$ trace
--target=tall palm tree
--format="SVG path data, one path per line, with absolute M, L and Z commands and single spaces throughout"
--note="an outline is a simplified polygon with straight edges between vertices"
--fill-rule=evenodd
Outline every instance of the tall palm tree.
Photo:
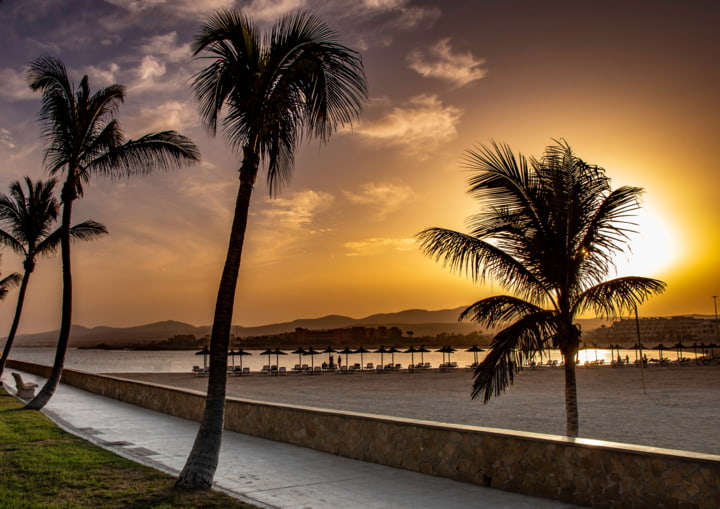
M 639 208 L 640 188 L 626 186 L 612 190 L 604 169 L 587 164 L 574 155 L 565 141 L 555 141 L 539 160 L 514 155 L 508 146 L 496 144 L 467 152 L 468 167 L 475 172 L 469 180 L 469 190 L 484 206 L 482 211 L 468 220 L 469 234 L 435 227 L 418 233 L 421 249 L 427 254 L 479 282 L 491 276 L 517 295 L 488 297 L 473 304 L 460 314 L 488 327 L 504 327 L 493 338 L 488 355 L 475 370 L 472 397 L 482 396 L 485 402 L 504 391 L 525 362 L 548 348 L 558 348 L 564 359 L 567 436 L 578 436 L 578 417 L 575 365 L 582 332 L 574 322 L 576 315 L 588 312 L 609 315 L 631 310 L 651 295 L 664 291 L 665 283 L 655 279 L 631 276 L 604 281 L 613 265 L 613 257 L 628 246 L 632 213 Z
M 13 182 L 10 187 L 10 195 L 0 194 L 0 237 L 0 242 L 23 257 L 23 267 L 24 271 L 19 291 L 15 314 L 11 326 L 0 360 L 0 376 L 2 376 L 19 324 L 30 276 L 35 269 L 37 256 L 51 254 L 58 249 L 60 241 L 60 229 L 51 229 L 57 218 L 59 204 L 53 193 L 56 182 L 53 178 L 46 182 L 40 181 L 34 183 L 29 177 L 25 177 L 25 190 L 19 181 Z M 87 221 L 74 226 L 70 230 L 71 239 L 80 240 L 88 240 L 103 234 L 107 234 L 107 230 L 103 225 L 93 221 Z
M 225 111 L 222 126 L 230 146 L 242 149 L 243 158 L 239 173 L 239 186 L 225 264 L 222 272 L 216 303 L 210 343 L 211 352 L 207 399 L 203 418 L 192 450 L 177 482 L 178 486 L 189 488 L 207 488 L 211 486 L 218 459 L 224 416 L 227 356 L 235 293 L 251 196 L 260 164 L 264 163 L 271 193 L 275 192 L 286 182 L 292 171 L 296 144 L 303 135 L 326 141 L 338 126 L 347 124 L 358 117 L 367 94 L 362 62 L 358 53 L 336 42 L 336 35 L 320 18 L 301 12 L 282 17 L 264 38 L 249 18 L 234 10 L 221 10 L 210 16 L 195 40 L 194 55 L 204 52 L 211 63 L 194 76 L 193 87 L 204 123 L 214 135 L 221 112 Z
M 72 284 L 70 250 L 70 227 L 73 202 L 83 195 L 83 187 L 95 175 L 118 177 L 150 173 L 156 169 L 170 169 L 185 163 L 194 163 L 200 158 L 197 149 L 189 139 L 171 130 L 147 134 L 137 139 L 126 140 L 115 114 L 124 98 L 124 87 L 114 84 L 92 93 L 85 75 L 76 90 L 68 77 L 64 64 L 57 58 L 46 56 L 32 62 L 27 73 L 28 84 L 32 90 L 42 92 L 40 119 L 47 144 L 45 152 L 45 163 L 50 175 L 65 173 L 65 180 L 61 191 L 62 211 L 60 233 L 62 265 L 62 314 L 56 354 L 51 375 L 37 396 L 25 406 L 30 409 L 41 409 L 54 393 L 61 376 L 70 333 L 72 305 Z

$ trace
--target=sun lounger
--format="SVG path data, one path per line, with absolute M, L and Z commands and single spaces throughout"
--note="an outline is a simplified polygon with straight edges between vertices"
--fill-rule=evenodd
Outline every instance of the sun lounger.
M 365 370 L 374 370 L 374 363 L 371 362 L 367 363 Z
M 24 382 L 22 379 L 20 374 L 13 372 L 12 375 L 15 380 L 16 384 L 17 392 L 17 396 L 22 399 L 31 399 L 35 396 L 34 392 L 38 385 L 34 383 L 30 382 Z
M 287 372 L 286 367 L 282 366 L 280 368 L 279 366 L 278 373 L 280 375 L 287 375 Z
M 243 367 L 242 372 L 243 375 L 249 375 L 250 373 L 250 368 L 248 367 Z

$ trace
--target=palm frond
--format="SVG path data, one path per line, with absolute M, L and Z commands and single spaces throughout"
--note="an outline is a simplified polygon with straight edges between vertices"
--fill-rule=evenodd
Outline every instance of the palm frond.
M 548 340 L 556 333 L 556 314 L 552 311 L 540 310 L 524 316 L 497 334 L 492 340 L 489 351 L 485 358 L 475 369 L 471 395 L 474 400 L 482 395 L 483 402 L 487 402 L 494 396 L 500 396 L 514 381 L 514 374 L 522 370 L 522 365 L 539 353 L 548 348 Z
M 582 314 L 588 311 L 594 312 L 595 314 L 609 317 L 619 315 L 634 310 L 635 306 L 643 302 L 651 296 L 662 293 L 666 287 L 666 283 L 656 279 L 641 277 L 622 277 L 600 283 L 586 290 L 578 296 L 572 314 Z
M 94 159 L 85 170 L 86 174 L 94 173 L 115 178 L 149 173 L 155 170 L 166 170 L 182 164 L 193 164 L 199 160 L 199 153 L 197 148 L 190 139 L 183 136 L 174 131 L 165 131 L 146 135 L 134 140 L 130 140 Z
M 514 320 L 517 320 L 527 315 L 540 312 L 542 309 L 534 304 L 512 296 L 502 295 L 485 298 L 476 302 L 464 310 L 458 319 L 461 321 L 467 318 L 487 328 L 493 328 Z
M 479 282 L 484 281 L 491 277 L 495 278 L 505 287 L 517 292 L 522 296 L 526 296 L 538 302 L 549 296 L 541 283 L 522 263 L 494 245 L 472 236 L 451 230 L 439 228 L 429 228 L 416 235 L 422 252 L 447 266 L 452 270 Z
M 14 288 L 20 284 L 22 280 L 22 276 L 18 273 L 13 273 L 0 280 L 0 300 L 4 299 L 7 295 L 10 289 Z

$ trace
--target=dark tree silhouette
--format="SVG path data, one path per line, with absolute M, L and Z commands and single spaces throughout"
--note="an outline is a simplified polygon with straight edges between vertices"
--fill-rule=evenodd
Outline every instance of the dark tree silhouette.
M 65 174 L 65 180 L 61 191 L 62 211 L 60 234 L 62 265 L 62 314 L 56 354 L 50 377 L 35 398 L 25 406 L 30 409 L 41 409 L 51 398 L 60 380 L 69 339 L 72 309 L 72 279 L 70 252 L 71 213 L 74 201 L 83 195 L 83 187 L 95 175 L 116 177 L 146 174 L 158 169 L 163 170 L 178 167 L 184 163 L 194 163 L 200 158 L 197 149 L 189 139 L 171 130 L 147 134 L 137 139 L 126 140 L 115 114 L 125 95 L 124 87 L 114 84 L 92 93 L 85 75 L 76 90 L 68 77 L 64 64 L 57 58 L 46 56 L 32 62 L 27 73 L 30 89 L 43 92 L 40 119 L 47 144 L 45 152 L 45 164 L 50 174 Z
M 460 315 L 489 327 L 504 327 L 493 337 L 489 353 L 474 371 L 473 399 L 481 395 L 485 402 L 504 391 L 525 362 L 549 348 L 558 348 L 564 359 L 567 436 L 578 436 L 578 415 L 575 365 L 582 331 L 573 322 L 576 315 L 590 311 L 610 316 L 634 309 L 634 305 L 663 290 L 666 284 L 653 278 L 625 277 L 604 281 L 613 265 L 613 256 L 628 246 L 632 212 L 639 208 L 638 198 L 642 190 L 635 187 L 621 187 L 612 191 L 604 169 L 587 164 L 575 156 L 565 141 L 556 141 L 539 160 L 514 155 L 508 146 L 495 144 L 468 152 L 467 165 L 474 173 L 469 180 L 469 191 L 483 206 L 482 211 L 468 220 L 470 232 L 464 233 L 438 228 L 430 228 L 418 234 L 421 249 L 427 254 L 477 281 L 493 278 L 518 296 L 490 296 L 471 305 Z
M 210 369 L 205 410 L 194 445 L 177 482 L 178 487 L 210 489 L 217 465 L 222 436 L 225 405 L 227 356 L 235 293 L 251 197 L 260 163 L 264 163 L 271 193 L 276 192 L 288 179 L 293 168 L 295 146 L 303 134 L 326 141 L 339 125 L 348 124 L 360 114 L 367 93 L 360 55 L 336 42 L 336 34 L 319 18 L 302 12 L 282 17 L 265 38 L 249 19 L 237 11 L 221 10 L 210 16 L 195 41 L 194 53 L 206 55 L 209 65 L 195 75 L 193 85 L 203 121 L 213 134 L 216 130 L 219 115 L 225 110 L 222 126 L 230 146 L 242 149 L 243 158 L 239 173 L 239 185 L 227 253 L 218 291 L 210 341 Z
M 19 181 L 11 183 L 9 195 L 0 194 L 0 243 L 5 245 L 23 258 L 23 272 L 15 313 L 0 361 L 0 377 L 1 377 L 19 325 L 30 276 L 35 269 L 37 256 L 53 254 L 60 245 L 60 229 L 51 229 L 57 219 L 59 204 L 54 194 L 55 180 L 33 182 L 29 177 L 25 177 L 25 190 Z M 74 226 L 70 230 L 71 238 L 77 240 L 89 240 L 103 234 L 107 234 L 107 230 L 103 225 L 93 221 L 87 221 Z

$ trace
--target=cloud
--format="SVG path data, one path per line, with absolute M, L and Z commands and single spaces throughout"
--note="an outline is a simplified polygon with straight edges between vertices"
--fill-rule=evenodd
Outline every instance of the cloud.
M 120 66 L 113 62 L 107 65 L 107 69 L 102 69 L 91 65 L 86 67 L 83 72 L 89 77 L 91 84 L 97 84 L 101 86 L 106 86 L 117 83 L 117 74 L 120 69 Z
M 353 203 L 357 204 L 370 206 L 376 208 L 376 218 L 383 219 L 389 214 L 401 208 L 403 204 L 414 199 L 417 195 L 408 185 L 388 183 L 375 183 L 371 182 L 363 185 L 360 192 L 343 191 L 344 196 Z
M 228 8 L 234 5 L 234 0 L 204 0 L 200 2 L 196 0 L 106 0 L 111 4 L 123 8 L 132 13 L 139 13 L 157 7 L 171 6 L 175 13 L 190 16 L 197 14 L 211 11 L 222 8 Z
M 330 193 L 308 190 L 291 194 L 286 197 L 272 199 L 266 198 L 260 206 L 264 208 L 251 219 L 252 229 L 247 238 L 249 251 L 255 266 L 264 266 L 271 265 L 290 256 L 294 256 L 317 248 L 317 236 L 332 230 L 318 226 L 318 216 L 332 205 L 334 198 Z
M 441 40 L 426 51 L 416 50 L 409 54 L 407 58 L 410 67 L 424 77 L 440 78 L 451 82 L 460 87 L 469 83 L 483 78 L 488 72 L 480 67 L 487 62 L 483 59 L 478 59 L 469 52 L 463 54 L 459 53 L 453 53 L 449 37 Z
M 141 108 L 140 113 L 133 121 L 142 126 L 142 131 L 156 131 L 175 130 L 181 132 L 187 127 L 195 126 L 198 122 L 194 104 L 189 104 L 179 101 L 171 101 L 155 106 L 146 106 Z
M 353 131 L 359 135 L 374 142 L 380 142 L 404 147 L 409 150 L 422 155 L 426 154 L 442 144 L 455 137 L 457 133 L 456 126 L 462 114 L 462 110 L 453 106 L 443 105 L 441 100 L 435 95 L 422 95 L 411 98 L 405 105 L 392 107 L 389 112 L 378 118 L 370 119 L 373 110 L 387 111 L 386 101 L 376 100 L 368 109 L 368 114 Z
M 166 34 L 154 36 L 147 39 L 147 43 L 140 47 L 141 51 L 146 55 L 159 55 L 164 56 L 166 61 L 175 63 L 190 60 L 191 52 L 190 44 L 178 44 L 177 32 L 173 31 Z
M 306 7 L 307 0 L 252 0 L 250 4 L 242 10 L 254 20 L 268 21 L 272 21 L 289 12 Z
M 18 100 L 35 99 L 37 98 L 34 93 L 28 86 L 22 71 L 10 68 L 0 69 L 0 97 L 12 100 Z
M 10 149 L 16 148 L 16 144 L 9 130 L 0 127 L 0 144 Z
M 345 254 L 348 256 L 371 256 L 384 253 L 390 251 L 409 251 L 415 249 L 416 245 L 415 240 L 411 238 L 370 238 L 360 241 L 348 242 L 343 245 L 349 251 Z
M 314 216 L 318 213 L 327 209 L 332 204 L 334 197 L 330 194 L 311 190 L 294 193 L 288 197 L 283 197 L 272 199 L 266 199 L 265 203 L 269 207 L 262 211 L 261 215 L 264 221 L 273 224 L 276 228 L 281 227 L 293 229 L 305 229 L 313 222 Z

